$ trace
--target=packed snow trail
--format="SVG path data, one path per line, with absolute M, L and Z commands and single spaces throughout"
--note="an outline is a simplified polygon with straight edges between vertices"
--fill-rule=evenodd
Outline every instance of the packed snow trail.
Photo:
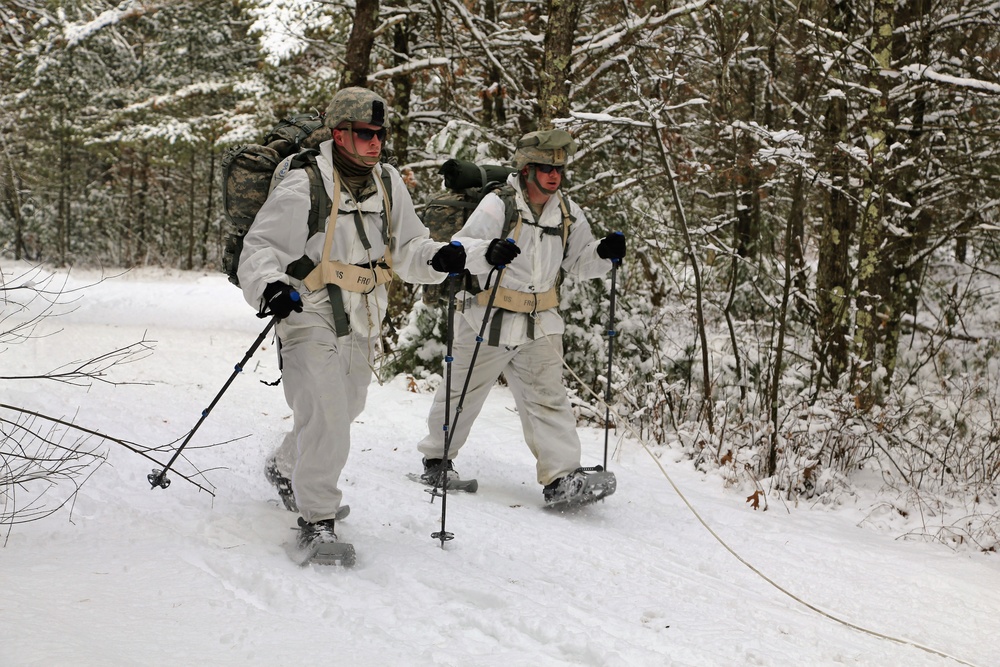
M 114 447 L 69 508 L 46 520 L 16 526 L 0 556 L 3 663 L 10 664 L 268 665 L 314 661 L 318 650 L 353 665 L 620 666 L 954 665 L 953 661 L 845 627 L 796 603 L 739 562 L 699 523 L 640 445 L 626 439 L 609 463 L 619 485 L 610 499 L 565 515 L 546 510 L 509 392 L 495 388 L 456 464 L 462 475 L 480 481 L 477 494 L 449 494 L 448 529 L 456 538 L 443 546 L 430 535 L 440 528 L 440 505 L 404 475 L 422 469 L 416 443 L 422 437 L 432 395 L 411 393 L 402 377 L 371 389 L 368 407 L 356 422 L 343 488 L 352 513 L 336 530 L 358 550 L 354 568 L 296 567 L 280 546 L 295 530 L 296 515 L 283 509 L 263 474 L 263 463 L 292 421 L 281 390 L 263 385 L 280 375 L 269 341 L 211 414 L 176 466 L 187 474 L 198 468 L 215 487 L 214 497 L 176 479 L 169 489 L 148 489 L 149 462 Z M 871 512 L 861 496 L 834 507 L 787 506 L 771 497 L 769 512 L 750 510 L 746 489 L 727 488 L 720 475 L 699 473 L 675 450 L 656 447 L 652 452 L 712 530 L 755 568 L 810 604 L 865 628 L 925 644 L 983 667 L 999 665 L 990 637 L 1000 636 L 1000 567 L 995 557 L 908 541 L 859 526 Z M 75 419 L 89 427 L 150 445 L 171 443 L 185 434 L 255 334 L 260 323 L 220 275 L 143 271 L 93 287 L 77 310 L 51 323 L 64 331 L 1 357 L 10 374 L 52 366 L 147 337 L 158 342 L 153 356 L 115 370 L 116 380 L 146 383 L 115 386 L 97 383 L 87 391 L 54 383 L 5 386 L 7 402 Z M 583 428 L 584 465 L 599 463 L 603 456 L 603 430 Z

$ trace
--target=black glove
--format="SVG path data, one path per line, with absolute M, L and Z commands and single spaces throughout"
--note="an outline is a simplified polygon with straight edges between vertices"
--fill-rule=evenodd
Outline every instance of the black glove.
M 291 286 L 283 282 L 271 282 L 265 288 L 262 298 L 261 308 L 258 314 L 260 317 L 275 316 L 280 320 L 286 318 L 293 312 L 302 312 L 303 308 L 300 296 Z
M 457 241 L 452 242 L 440 248 L 428 263 L 436 271 L 453 274 L 462 272 L 465 268 L 466 256 L 465 250 L 461 243 Z
M 504 266 L 510 263 L 521 251 L 512 239 L 500 239 L 498 238 L 491 241 L 485 254 L 485 258 L 488 263 L 494 266 Z
M 623 259 L 626 251 L 625 235 L 621 232 L 613 232 L 602 239 L 597 248 L 597 253 L 599 257 L 613 261 Z

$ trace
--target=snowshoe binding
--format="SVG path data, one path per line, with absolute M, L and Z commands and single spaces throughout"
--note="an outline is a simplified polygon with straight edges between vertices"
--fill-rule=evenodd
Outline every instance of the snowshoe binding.
M 559 510 L 565 510 L 590 504 L 603 499 L 615 492 L 617 483 L 615 475 L 611 472 L 607 471 L 600 465 L 593 468 L 579 468 L 572 473 L 556 480 L 544 487 L 543 492 L 546 507 Z
M 291 559 L 299 565 L 303 566 L 310 563 L 320 565 L 339 565 L 345 567 L 352 567 L 356 561 L 356 556 L 354 546 L 348 543 L 340 542 L 334 530 L 335 519 L 330 519 L 312 523 L 305 521 L 301 516 L 298 520 L 298 536 L 286 545 L 286 550 Z
M 441 459 L 424 459 L 423 461 L 424 470 L 423 474 L 409 473 L 408 477 L 413 480 L 435 488 L 441 488 L 447 483 L 447 490 L 457 490 L 475 493 L 478 489 L 478 481 L 474 479 L 461 480 L 451 460 L 445 461 Z

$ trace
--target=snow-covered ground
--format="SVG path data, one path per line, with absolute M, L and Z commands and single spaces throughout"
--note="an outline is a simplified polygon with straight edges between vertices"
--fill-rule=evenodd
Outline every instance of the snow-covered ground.
M 73 504 L 46 519 L 14 526 L 0 555 L 0 661 L 1 665 L 370 665 L 601 666 L 1000 665 L 1000 561 L 996 556 L 901 539 L 874 529 L 864 497 L 837 507 L 791 507 L 772 497 L 767 512 L 750 509 L 747 489 L 727 489 L 718 476 L 699 474 L 675 452 L 612 437 L 619 490 L 607 501 L 567 515 L 545 510 L 509 392 L 496 388 L 457 464 L 462 476 L 479 478 L 479 493 L 448 495 L 447 528 L 456 538 L 443 546 L 430 535 L 441 528 L 441 504 L 404 476 L 420 467 L 416 448 L 432 396 L 410 392 L 403 377 L 372 386 L 367 409 L 355 424 L 353 448 L 342 485 L 353 513 L 337 529 L 358 551 L 354 569 L 293 566 L 282 547 L 295 523 L 261 475 L 262 462 L 292 421 L 281 390 L 261 384 L 280 376 L 269 339 L 210 414 L 175 467 L 184 475 L 200 468 L 215 497 L 173 474 L 169 489 L 149 489 L 150 462 L 116 445 L 107 446 L 107 462 L 89 478 Z M 148 446 L 162 446 L 185 437 L 264 325 L 222 275 L 143 269 L 99 283 L 81 292 L 74 311 L 47 319 L 31 341 L 0 346 L 0 376 L 35 374 L 147 339 L 156 342 L 153 354 L 111 370 L 110 378 L 125 385 L 94 384 L 87 390 L 50 381 L 2 381 L 2 401 Z M 587 465 L 603 459 L 604 431 L 581 428 Z M 70 287 L 94 282 L 94 272 L 72 272 Z M 5 261 L 4 280 L 12 280 L 25 268 Z M 44 498 L 53 504 L 66 489 L 55 488 Z M 17 502 L 27 502 L 29 490 L 18 489 Z M 165 463 L 169 448 L 155 454 Z

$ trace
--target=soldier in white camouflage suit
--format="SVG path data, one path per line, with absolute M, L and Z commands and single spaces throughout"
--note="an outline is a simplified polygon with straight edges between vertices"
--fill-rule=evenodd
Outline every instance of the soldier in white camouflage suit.
M 276 316 L 282 366 L 282 386 L 295 418 L 293 430 L 266 465 L 268 479 L 277 486 L 287 507 L 300 511 L 300 547 L 313 550 L 314 562 L 323 562 L 323 544 L 335 544 L 334 520 L 347 515 L 338 482 L 350 450 L 350 425 L 364 408 L 380 331 L 387 306 L 386 284 L 394 272 L 407 282 L 436 283 L 464 268 L 465 252 L 461 245 L 435 242 L 418 218 L 408 192 L 397 170 L 379 161 L 386 135 L 388 105 L 377 93 L 357 87 L 340 90 L 331 101 L 325 119 L 333 138 L 320 144 L 318 160 L 324 186 L 333 204 L 331 219 L 322 221 L 319 232 L 309 237 L 310 183 L 304 169 L 276 170 L 276 186 L 257 215 L 245 238 L 237 274 L 247 302 L 265 315 Z
M 445 385 L 438 389 L 428 419 L 428 435 L 417 445 L 424 458 L 423 482 L 437 486 L 459 480 L 451 460 L 458 455 L 493 385 L 502 372 L 513 394 L 526 443 L 537 461 L 536 472 L 547 505 L 588 501 L 614 492 L 613 474 L 606 472 L 595 496 L 588 489 L 588 473 L 581 469 L 581 448 L 574 417 L 562 379 L 563 321 L 558 310 L 558 281 L 561 270 L 583 279 L 602 277 L 625 253 L 625 237 L 618 231 L 596 241 L 583 210 L 560 192 L 563 170 L 577 146 L 569 133 L 559 130 L 529 132 L 519 141 L 512 163 L 517 171 L 508 177 L 507 187 L 513 189 L 513 198 L 496 191 L 486 196 L 453 239 L 462 243 L 467 253 L 467 269 L 485 288 L 477 294 L 459 293 L 462 317 L 457 320 L 453 354 L 451 409 L 455 411 L 486 313 L 489 289 L 485 287 L 493 267 L 506 265 L 464 399 L 463 411 L 450 419 L 452 437 L 445 461 Z M 516 213 L 507 211 L 505 200 L 517 207 Z

